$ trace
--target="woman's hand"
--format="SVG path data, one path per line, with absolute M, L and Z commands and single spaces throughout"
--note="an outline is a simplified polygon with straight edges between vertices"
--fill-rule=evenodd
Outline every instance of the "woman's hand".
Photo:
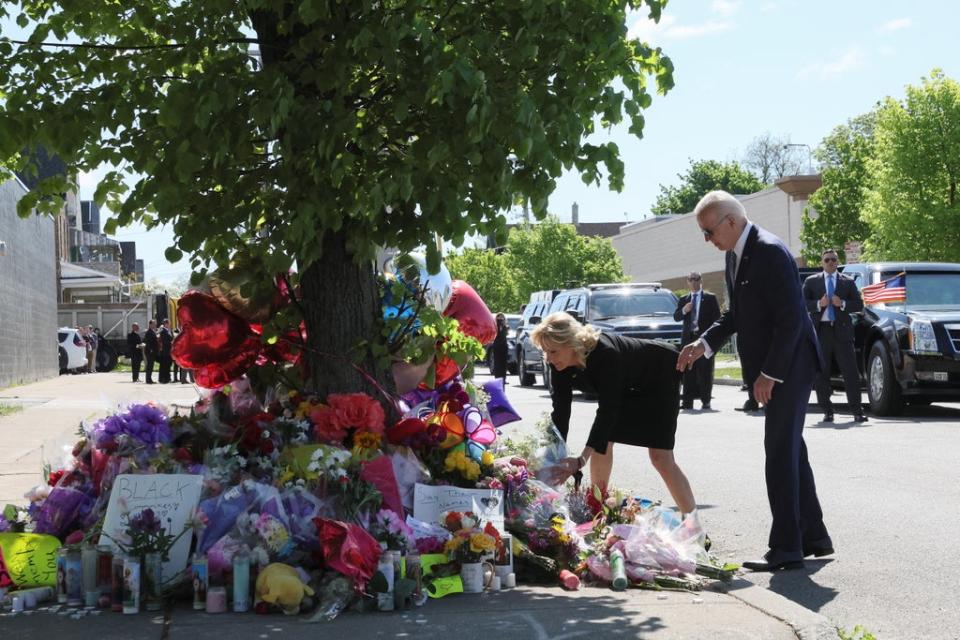
M 560 460 L 554 465 L 541 470 L 537 475 L 537 479 L 552 486 L 558 486 L 562 484 L 572 475 L 580 469 L 579 459 L 574 457 L 568 457 Z

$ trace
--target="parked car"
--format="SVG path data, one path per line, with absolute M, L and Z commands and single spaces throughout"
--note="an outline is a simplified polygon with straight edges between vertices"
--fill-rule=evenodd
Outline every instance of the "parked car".
M 567 290 L 557 294 L 548 312 L 566 311 L 582 322 L 590 324 L 604 332 L 639 338 L 661 340 L 679 346 L 681 341 L 682 323 L 675 321 L 673 316 L 677 303 L 677 298 L 670 290 L 662 288 L 661 283 L 613 283 L 589 285 L 583 288 Z M 550 388 L 549 367 L 543 366 L 545 385 Z
M 515 345 L 518 378 L 521 386 L 530 386 L 534 384 L 536 373 L 543 373 L 543 365 L 542 352 L 529 340 L 529 334 L 533 329 L 548 313 L 552 302 L 561 290 L 556 289 L 532 292 L 528 303 L 524 306 L 519 327 L 516 334 Z
M 73 371 L 87 366 L 87 359 L 86 342 L 80 334 L 78 330 L 68 327 L 58 328 L 58 346 L 59 368 L 61 374 Z
M 906 303 L 884 303 L 866 306 L 863 311 L 852 315 L 858 365 L 865 383 L 871 411 L 878 416 L 899 415 L 905 404 L 925 404 L 935 401 L 960 401 L 960 264 L 886 262 L 847 265 L 841 268 L 846 275 L 853 277 L 859 288 L 893 278 L 901 272 L 905 273 Z
M 517 335 L 522 319 L 522 314 L 504 314 L 509 328 L 507 338 L 507 373 L 512 374 L 517 374 L 517 362 L 516 341 Z M 492 369 L 492 344 L 486 346 L 486 356 L 485 361 L 489 369 Z

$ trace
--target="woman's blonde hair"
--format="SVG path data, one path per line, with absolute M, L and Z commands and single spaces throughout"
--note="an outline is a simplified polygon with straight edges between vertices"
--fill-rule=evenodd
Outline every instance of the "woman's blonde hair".
M 595 327 L 581 323 L 568 313 L 560 311 L 552 313 L 545 318 L 535 327 L 530 336 L 531 341 L 540 349 L 544 349 L 544 343 L 549 343 L 556 346 L 573 348 L 583 360 L 594 349 L 597 343 L 600 333 Z

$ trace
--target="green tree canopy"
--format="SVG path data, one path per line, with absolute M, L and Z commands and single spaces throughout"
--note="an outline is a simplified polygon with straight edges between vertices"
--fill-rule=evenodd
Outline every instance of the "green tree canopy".
M 609 239 L 577 235 L 574 225 L 560 223 L 556 217 L 549 216 L 539 224 L 519 226 L 510 230 L 505 250 L 500 253 L 485 249 L 466 249 L 461 254 L 449 256 L 445 263 L 454 278 L 467 281 L 473 286 L 493 311 L 516 313 L 534 291 L 581 286 L 588 283 L 617 282 L 624 280 L 622 262 Z
M 250 280 L 246 290 L 297 263 L 311 351 L 311 371 L 319 392 L 365 388 L 364 378 L 341 362 L 359 341 L 375 336 L 379 305 L 372 260 L 377 244 L 409 249 L 426 243 L 430 264 L 439 263 L 434 234 L 459 244 L 467 234 L 504 231 L 503 210 L 527 199 L 538 217 L 545 214 L 547 198 L 564 169 L 574 169 L 590 183 L 605 175 L 610 188 L 622 188 L 623 168 L 616 145 L 585 142 L 594 130 L 628 120 L 631 133 L 640 136 L 651 99 L 650 78 L 661 93 L 672 87 L 672 64 L 659 50 L 627 38 L 626 11 L 642 9 L 656 21 L 666 0 L 555 2 L 400 0 L 129 0 L 120 2 L 22 0 L 0 4 L 0 12 L 32 31 L 24 43 L 0 37 L 0 164 L 29 172 L 30 155 L 19 152 L 40 144 L 63 160 L 70 175 L 111 165 L 94 198 L 116 212 L 116 223 L 172 224 L 178 246 L 167 251 L 172 260 L 187 252 L 198 278 L 210 267 L 241 263 Z M 65 179 L 47 179 L 20 202 L 21 212 L 57 210 L 59 194 L 74 186 Z
M 526 301 L 519 287 L 516 275 L 509 265 L 507 255 L 483 248 L 466 248 L 462 252 L 449 255 L 445 258 L 445 263 L 453 278 L 468 282 L 480 295 L 492 312 L 517 313 L 521 304 Z
M 905 99 L 901 102 L 889 98 L 882 103 L 877 114 L 874 151 L 868 162 L 870 177 L 864 216 L 873 231 L 867 246 L 867 257 L 897 260 L 960 261 L 960 204 L 958 190 L 960 179 L 960 85 L 937 69 L 918 86 L 908 86 Z
M 523 303 L 527 301 L 530 293 L 540 290 L 575 287 L 590 283 L 622 281 L 624 277 L 621 259 L 614 249 L 609 239 L 580 236 L 573 225 L 560 223 L 556 218 L 551 217 L 538 224 L 511 229 L 506 247 L 507 262 L 516 276 Z
M 867 167 L 867 160 L 873 155 L 874 141 L 873 135 L 877 113 L 871 112 L 852 119 L 832 131 L 817 148 L 815 154 L 821 168 L 822 186 L 811 196 L 809 203 L 817 212 L 816 218 L 805 213 L 800 237 L 804 247 L 803 256 L 814 264 L 819 263 L 822 251 L 827 248 L 835 248 L 840 255 L 841 260 L 845 260 L 844 246 L 847 241 L 867 241 L 870 237 L 870 228 L 862 217 L 862 212 L 870 178 Z
M 690 167 L 686 173 L 678 174 L 680 184 L 673 186 L 660 185 L 660 194 L 651 210 L 655 214 L 659 215 L 671 213 L 681 214 L 691 212 L 699 200 L 710 191 L 720 189 L 736 194 L 744 194 L 753 193 L 764 188 L 764 183 L 734 160 L 724 163 L 712 160 L 695 161 L 690 158 Z

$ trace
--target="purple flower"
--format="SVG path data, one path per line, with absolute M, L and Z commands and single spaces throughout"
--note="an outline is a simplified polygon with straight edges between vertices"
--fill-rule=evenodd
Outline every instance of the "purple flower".
M 161 524 L 154 512 L 151 508 L 146 508 L 130 519 L 129 526 L 131 532 L 146 533 L 156 533 L 162 530 Z
M 3 513 L 0 513 L 0 532 L 7 532 L 13 527 Z
M 166 414 L 157 407 L 145 404 L 129 405 L 126 411 L 102 419 L 95 424 L 91 432 L 91 436 L 96 446 L 102 449 L 110 448 L 118 444 L 118 439 L 125 436 L 135 441 L 135 444 L 146 445 L 169 444 L 172 440 L 172 434 Z

